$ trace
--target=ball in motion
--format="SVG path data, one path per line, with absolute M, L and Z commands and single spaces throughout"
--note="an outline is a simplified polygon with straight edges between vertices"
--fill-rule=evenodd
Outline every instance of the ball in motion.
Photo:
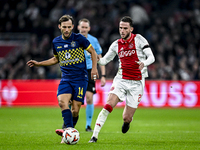
M 69 128 L 65 129 L 65 131 L 63 133 L 63 141 L 67 144 L 73 145 L 77 143 L 78 143 L 79 139 L 80 139 L 80 135 L 78 131 L 79 130 L 77 130 L 74 128 Z

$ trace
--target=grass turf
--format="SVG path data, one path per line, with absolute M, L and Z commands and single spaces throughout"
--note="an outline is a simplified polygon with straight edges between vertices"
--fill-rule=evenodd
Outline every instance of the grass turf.
M 61 138 L 55 134 L 55 129 L 62 127 L 62 120 L 61 113 L 59 108 L 0 108 L 0 149 L 5 150 L 55 150 L 63 149 L 72 150 L 70 149 L 77 150 L 89 149 L 96 150 L 128 150 L 132 149 L 137 150 L 161 149 L 172 150 L 170 149 L 185 150 L 191 149 L 193 150 L 200 149 L 200 109 L 178 108 L 138 108 L 135 114 L 129 130 L 126 134 L 121 134 L 121 127 L 123 123 L 122 116 L 123 108 L 115 108 L 109 116 L 100 133 L 97 143 L 88 143 L 92 134 L 85 131 L 85 108 L 81 108 L 79 119 L 76 128 L 80 133 L 81 138 L 77 145 L 60 144 Z M 95 108 L 95 110 L 92 125 L 93 128 L 98 114 L 102 108 Z

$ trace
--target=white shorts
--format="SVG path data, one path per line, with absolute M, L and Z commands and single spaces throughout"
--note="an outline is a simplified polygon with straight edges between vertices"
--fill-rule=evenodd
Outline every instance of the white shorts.
M 119 76 L 116 76 L 113 81 L 113 83 L 112 85 L 109 93 L 113 93 L 113 94 L 117 95 L 121 102 L 125 101 L 126 99 L 126 105 L 127 105 L 133 108 L 137 108 L 141 100 L 143 94 L 145 81 L 144 77 L 142 80 L 129 80 L 123 79 Z

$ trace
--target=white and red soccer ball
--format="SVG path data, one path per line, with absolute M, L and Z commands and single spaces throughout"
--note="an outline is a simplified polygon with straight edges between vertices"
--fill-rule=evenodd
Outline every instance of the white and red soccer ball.
M 78 142 L 80 139 L 80 135 L 78 131 L 79 130 L 77 130 L 74 128 L 69 128 L 65 129 L 65 131 L 63 133 L 63 141 L 67 144 L 73 145 L 77 143 L 78 143 Z

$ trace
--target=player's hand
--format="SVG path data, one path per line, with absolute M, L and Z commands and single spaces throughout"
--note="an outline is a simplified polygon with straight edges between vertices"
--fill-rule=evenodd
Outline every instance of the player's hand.
M 98 54 L 97 57 L 97 63 L 100 59 L 100 56 Z
M 139 65 L 139 69 L 142 70 L 144 67 L 144 63 L 140 61 L 134 61 Z
M 101 87 L 105 86 L 106 82 L 106 78 L 105 77 L 101 77 Z
M 38 62 L 34 60 L 31 60 L 26 63 L 29 67 L 38 66 Z
M 98 79 L 99 77 L 97 69 L 92 69 L 91 72 L 91 79 L 95 81 L 96 81 L 97 77 Z

